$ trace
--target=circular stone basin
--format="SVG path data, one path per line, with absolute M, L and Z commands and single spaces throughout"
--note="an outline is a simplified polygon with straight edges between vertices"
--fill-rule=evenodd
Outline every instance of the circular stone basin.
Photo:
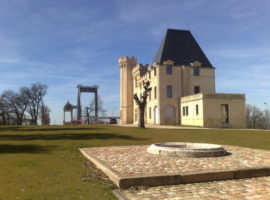
M 171 142 L 167 142 L 165 143 L 158 143 L 150 145 L 147 149 L 147 152 L 150 153 L 164 156 L 179 157 L 213 157 L 224 156 L 228 154 L 224 148 L 222 146 L 214 144 L 200 143 L 191 143 Z

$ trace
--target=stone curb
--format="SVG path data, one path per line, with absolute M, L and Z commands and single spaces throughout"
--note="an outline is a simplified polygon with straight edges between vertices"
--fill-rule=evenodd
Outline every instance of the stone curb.
M 118 190 L 114 190 L 112 191 L 115 196 L 120 200 L 128 200 L 128 198 L 126 198 L 122 192 L 120 191 L 122 190 L 116 189 Z
M 266 167 L 264 168 L 258 168 L 242 169 L 236 170 L 234 173 L 234 179 L 236 179 L 251 178 L 255 177 L 270 176 L 270 168 Z
M 259 177 L 266 176 L 270 176 L 270 167 L 256 168 L 237 169 L 229 170 L 205 171 L 201 172 L 192 172 L 176 174 L 163 174 L 140 176 L 123 177 L 119 173 L 112 169 L 101 161 L 85 152 L 84 153 L 84 149 L 79 149 L 84 156 L 88 159 L 95 164 L 95 166 L 105 173 L 109 178 L 112 181 L 121 189 L 126 189 L 133 186 L 156 186 L 171 185 L 182 184 L 203 182 L 216 181 L 237 179 Z
M 168 175 L 163 175 L 145 176 L 127 177 L 121 177 L 118 181 L 118 187 L 122 189 L 126 189 L 133 186 L 154 186 L 169 185 L 173 185 L 182 183 L 182 176 L 178 174 L 171 175 L 167 174 Z
M 112 169 L 108 166 L 98 159 L 92 156 L 91 156 L 84 151 L 84 148 L 81 148 L 79 149 L 82 154 L 89 160 L 98 168 L 109 177 L 109 179 L 113 182 L 119 187 L 118 184 L 118 180 L 121 178 L 119 173 Z
M 230 180 L 237 179 L 250 178 L 266 176 L 270 176 L 270 168 L 251 168 L 247 169 L 228 170 L 218 171 L 213 171 L 195 172 L 183 173 L 179 174 L 167 175 L 142 176 L 132 177 L 121 177 L 118 181 L 117 186 L 122 189 L 126 189 L 133 186 L 156 186 L 171 185 L 182 184 L 193 183 L 206 182 L 215 181 Z

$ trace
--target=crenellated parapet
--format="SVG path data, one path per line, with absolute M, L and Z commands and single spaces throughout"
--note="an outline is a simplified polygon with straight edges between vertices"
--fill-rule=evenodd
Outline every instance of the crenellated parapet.
M 137 62 L 137 58 L 135 57 L 130 57 L 126 56 L 124 57 L 120 57 L 118 60 L 119 65 L 120 69 L 122 67 L 129 67 L 134 68 L 132 67 L 136 66 Z

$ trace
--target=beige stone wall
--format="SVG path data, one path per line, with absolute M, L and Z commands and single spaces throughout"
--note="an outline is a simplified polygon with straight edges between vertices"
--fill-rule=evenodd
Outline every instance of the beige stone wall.
M 193 66 L 173 66 L 171 75 L 166 74 L 166 64 L 174 64 L 171 60 L 163 63 L 165 64 L 159 66 L 159 90 L 160 120 L 160 124 L 180 124 L 181 120 L 180 109 L 180 98 L 184 96 L 194 94 L 194 86 L 200 86 L 201 92 L 215 92 L 215 68 L 210 68 L 200 67 L 200 76 L 194 76 L 193 71 Z M 175 109 L 175 118 L 166 118 L 165 110 L 167 106 L 173 106 Z M 173 92 L 173 98 L 167 98 L 166 93 L 166 89 L 167 85 L 172 85 Z
M 190 85 L 190 91 L 192 94 L 194 90 L 194 86 L 200 86 L 200 92 L 203 93 L 207 93 L 205 92 L 211 93 L 215 93 L 215 72 L 213 68 L 201 68 L 200 72 L 200 76 L 195 76 L 194 77 L 193 72 L 190 73 L 193 73 L 189 76 L 191 76 Z M 191 71 L 193 71 L 192 69 Z
M 207 127 L 213 127 L 220 128 L 224 127 L 231 128 L 246 128 L 245 101 L 245 95 L 241 94 L 234 94 L 212 93 L 205 93 L 203 94 L 199 94 L 188 96 L 181 98 L 181 112 L 184 106 L 189 106 L 189 116 L 182 116 L 182 125 L 200 126 Z M 222 119 L 221 104 L 228 104 L 229 108 L 229 124 L 222 123 Z M 196 110 L 195 109 L 195 105 L 199 105 L 199 115 L 195 114 Z
M 151 94 L 151 98 L 149 95 L 148 99 L 146 109 L 147 114 L 146 123 L 151 124 L 155 124 L 155 118 L 159 118 L 160 113 L 159 108 L 160 108 L 159 91 L 159 87 L 160 77 L 159 79 L 160 73 L 159 69 L 160 70 L 159 66 L 155 66 L 155 68 L 150 69 L 147 75 L 147 81 L 148 79 L 151 83 L 151 86 L 152 90 L 150 96 Z M 154 90 L 156 86 L 156 99 L 154 95 Z M 159 119 L 156 119 L 156 123 L 158 124 L 159 123 Z M 154 110 L 156 106 L 156 110 L 157 114 L 156 115 L 154 111 Z M 149 79 L 149 73 L 151 74 Z M 149 113 L 150 111 L 151 113 L 151 114 Z M 152 110 L 149 110 L 150 109 Z
M 195 95 L 184 97 L 181 100 L 181 124 L 184 125 L 198 126 L 203 127 L 204 125 L 204 109 L 202 97 L 202 94 L 195 94 Z M 188 106 L 188 115 L 184 116 L 183 113 L 183 107 L 185 107 Z M 196 105 L 198 105 L 198 115 L 196 112 Z
M 163 65 L 159 67 L 159 75 L 160 81 L 158 91 L 159 91 L 159 95 L 158 95 L 160 102 L 160 124 L 178 124 L 179 122 L 179 100 L 181 96 L 182 93 L 181 88 L 181 80 L 182 72 L 181 67 L 175 66 L 172 67 L 172 74 L 166 74 L 166 69 L 165 65 Z M 175 111 L 174 117 L 166 117 L 166 110 L 169 106 L 173 107 Z M 168 84 L 172 86 L 172 98 L 167 98 L 167 88 Z
M 183 75 L 182 76 L 182 90 L 183 92 L 181 96 L 186 96 L 194 94 L 194 87 L 196 86 L 200 86 L 200 92 L 203 93 L 207 93 L 205 92 L 211 93 L 215 93 L 215 69 L 213 68 L 200 67 L 200 74 L 199 76 L 195 76 L 193 73 L 193 71 L 194 71 L 192 66 L 182 66 Z
M 127 57 L 123 57 L 118 59 L 120 70 L 120 123 L 123 124 L 128 124 L 133 123 L 133 79 L 132 70 L 134 66 L 135 66 L 137 62 L 136 58 L 132 57 L 131 58 Z
M 239 128 L 246 128 L 245 102 L 245 96 L 240 94 L 219 94 L 213 95 L 209 94 L 205 94 L 204 108 L 206 112 L 205 111 L 204 118 L 204 126 L 207 127 L 220 127 Z M 229 124 L 225 124 L 221 123 L 221 104 L 228 104 L 229 106 Z

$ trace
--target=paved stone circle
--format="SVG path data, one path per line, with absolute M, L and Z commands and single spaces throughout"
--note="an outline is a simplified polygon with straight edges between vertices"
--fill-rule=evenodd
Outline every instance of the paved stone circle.
M 120 187 L 121 185 L 129 187 L 137 183 L 137 185 L 148 181 L 148 183 L 159 181 L 159 184 L 166 182 L 167 186 L 161 186 L 145 188 L 122 190 L 115 191 L 116 196 L 124 200 L 150 200 L 154 199 L 161 200 L 193 200 L 197 199 L 204 200 L 263 200 L 270 200 L 270 151 L 222 145 L 231 155 L 219 157 L 188 158 L 184 157 L 168 157 L 151 154 L 147 152 L 147 146 L 128 146 L 106 147 L 83 148 L 79 150 L 109 177 L 120 188 L 128 188 L 126 187 Z M 173 182 L 180 178 L 179 182 Z
M 190 158 L 158 156 L 147 152 L 147 146 L 125 146 L 105 147 L 81 148 L 85 155 L 88 155 L 100 161 L 118 174 L 123 177 L 141 176 L 163 174 L 172 174 L 200 172 L 207 171 L 246 169 L 251 168 L 270 167 L 270 151 L 223 145 L 223 146 L 231 155 L 220 157 Z
M 147 152 L 150 153 L 162 156 L 181 157 L 215 157 L 228 155 L 225 149 L 220 145 L 203 143 L 196 143 L 176 142 L 166 142 L 164 143 L 158 143 L 150 145 L 147 149 Z
M 120 186 L 121 181 L 129 186 L 131 182 L 141 183 L 141 180 L 138 181 L 137 177 L 146 178 L 142 181 L 149 181 L 149 177 L 159 176 L 159 178 L 154 180 L 164 182 L 178 177 L 174 175 L 180 175 L 181 180 L 187 179 L 192 182 L 180 182 L 183 183 L 193 183 L 191 184 L 170 184 L 166 186 L 161 186 L 145 188 L 141 187 L 138 189 L 119 190 L 115 191 L 116 196 L 124 200 L 185 200 L 193 200 L 197 199 L 204 200 L 270 200 L 270 151 L 222 145 L 231 155 L 220 157 L 188 158 L 182 157 L 168 157 L 151 154 L 147 152 L 147 146 L 128 146 L 104 147 L 84 148 L 79 150 L 90 160 L 96 164 L 107 176 L 121 188 L 125 188 Z M 213 181 L 217 175 L 219 176 L 219 181 Z M 210 176 L 210 183 L 209 179 L 203 180 L 206 176 Z M 250 177 L 258 177 L 256 178 L 248 178 Z M 197 183 L 201 181 L 205 183 Z M 247 177 L 247 179 L 240 179 Z

